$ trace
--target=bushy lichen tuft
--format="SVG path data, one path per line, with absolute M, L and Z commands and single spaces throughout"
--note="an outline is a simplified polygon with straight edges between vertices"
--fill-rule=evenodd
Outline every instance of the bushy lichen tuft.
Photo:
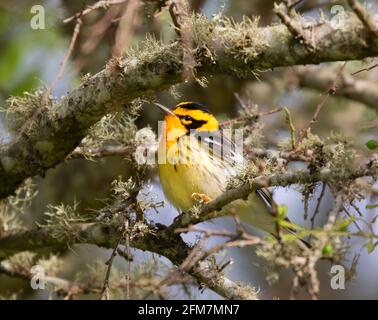
M 8 268 L 10 270 L 16 274 L 22 275 L 26 278 L 31 278 L 32 274 L 32 270 L 33 266 L 38 266 L 42 267 L 46 275 L 50 276 L 54 276 L 61 272 L 63 265 L 62 261 L 57 255 L 51 254 L 45 257 L 40 257 L 34 252 L 25 251 L 25 252 L 18 253 L 12 256 L 3 262 Z
M 135 145 L 135 136 L 137 132 L 137 126 L 135 125 L 135 121 L 138 116 L 142 106 L 142 102 L 140 99 L 136 99 L 127 106 L 127 110 L 119 111 L 115 113 L 106 115 L 90 129 L 86 137 L 81 141 L 81 147 L 86 157 L 91 158 L 91 149 L 102 147 L 108 145 L 114 145 L 131 146 Z
M 239 187 L 251 180 L 259 175 L 259 168 L 252 162 L 248 162 L 242 169 L 239 173 L 230 179 L 229 180 L 227 184 L 226 189 L 234 189 Z
M 304 138 L 298 143 L 297 148 L 298 151 L 305 151 L 311 149 L 313 149 L 324 144 L 324 143 L 321 138 L 317 135 L 312 133 L 310 129 L 308 129 Z
M 88 293 L 89 292 L 97 293 L 99 295 L 102 289 L 103 285 L 103 279 L 106 272 L 107 267 L 108 266 L 98 259 L 95 262 L 87 266 L 86 270 L 77 273 L 75 277 L 75 283 L 81 284 L 82 287 L 87 289 Z M 112 271 L 109 278 L 109 295 L 111 299 L 125 299 L 125 282 L 124 276 L 120 270 L 120 269 L 115 266 L 112 266 Z
M 78 210 L 78 204 L 76 200 L 72 206 L 63 204 L 54 206 L 49 204 L 48 210 L 45 214 L 45 222 L 39 226 L 48 230 L 52 236 L 54 238 L 60 241 L 64 240 L 68 243 L 80 240 L 80 230 L 76 226 L 76 224 L 81 223 L 86 223 L 93 222 L 95 218 L 93 214 L 87 213 L 83 213 Z
M 20 216 L 31 203 L 32 199 L 36 196 L 37 192 L 33 183 L 31 179 L 26 179 L 22 186 L 17 189 L 14 195 L 0 201 L 0 235 L 17 231 L 24 229 L 24 226 L 20 218 Z
M 132 264 L 130 270 L 125 270 L 125 268 L 120 268 L 114 264 L 109 279 L 109 299 L 145 299 L 149 297 L 164 297 L 168 298 L 170 292 L 163 287 L 164 275 L 170 271 L 164 263 L 153 258 L 145 262 L 136 264 Z M 75 279 L 75 283 L 80 284 L 81 288 L 86 288 L 88 292 L 99 293 L 103 286 L 103 280 L 107 266 L 101 260 L 97 260 L 92 264 L 87 266 L 85 271 L 77 273 Z
M 121 176 L 118 179 L 113 181 L 111 190 L 114 195 L 115 198 L 119 200 L 125 200 L 129 198 L 134 193 L 139 191 L 139 189 L 137 185 L 131 177 L 126 181 L 123 181 Z
M 0 108 L 0 112 L 4 112 L 6 119 L 5 123 L 8 129 L 13 132 L 17 132 L 23 125 L 26 121 L 32 117 L 35 111 L 43 105 L 43 101 L 45 93 L 45 90 L 37 90 L 33 92 L 26 92 L 21 96 L 12 96 L 7 99 L 4 106 Z M 51 100 L 48 101 L 50 104 Z
M 216 28 L 215 26 L 213 39 L 220 42 L 217 46 L 221 45 L 224 49 L 224 52 L 228 59 L 233 58 L 228 63 L 234 64 L 235 60 L 241 62 L 233 66 L 229 66 L 229 68 L 241 77 L 246 76 L 255 75 L 259 70 L 254 66 L 258 58 L 267 46 L 266 39 L 264 39 L 258 29 L 258 18 L 254 18 L 244 17 L 241 22 L 236 22 L 229 18 L 219 15 L 214 18 Z
M 279 280 L 281 270 L 290 268 L 300 283 L 308 288 L 316 289 L 317 285 L 316 264 L 324 258 L 331 260 L 333 264 L 338 264 L 345 259 L 346 251 L 346 245 L 342 243 L 336 227 L 326 231 L 322 230 L 304 230 L 302 234 L 311 234 L 311 249 L 305 246 L 301 246 L 297 237 L 285 233 L 280 243 L 272 237 L 268 238 L 257 247 L 256 254 L 267 261 L 265 268 L 267 281 L 271 284 Z M 332 248 L 332 250 L 324 250 L 325 247 Z
M 259 18 L 243 17 L 242 22 L 236 22 L 229 18 L 216 16 L 217 27 L 216 31 L 223 41 L 227 51 L 240 59 L 241 59 L 246 63 L 257 58 L 265 47 L 265 39 L 262 39 L 258 30 Z
M 139 84 L 143 86 L 144 82 L 156 80 L 156 85 L 161 84 L 161 71 L 164 69 L 173 75 L 179 75 L 182 68 L 182 55 L 179 51 L 175 50 L 175 44 L 171 44 L 167 45 L 157 39 L 151 35 L 147 35 L 146 39 L 128 49 L 124 59 L 120 59 L 117 61 L 111 60 L 107 66 L 111 73 L 115 65 L 117 70 L 122 75 L 127 73 L 129 78 L 124 79 L 131 85 Z M 131 73 L 130 70 L 134 70 Z
M 30 273 L 30 270 L 35 263 L 36 261 L 36 253 L 27 251 L 25 252 L 17 253 L 6 260 L 6 263 L 10 266 L 12 271 L 16 273 L 27 275 Z
M 337 176 L 343 177 L 354 171 L 355 167 L 356 152 L 351 143 L 351 140 L 341 134 L 337 134 L 333 133 L 327 140 L 327 144 L 323 149 L 325 156 L 328 161 L 327 167 L 329 167 L 335 174 Z

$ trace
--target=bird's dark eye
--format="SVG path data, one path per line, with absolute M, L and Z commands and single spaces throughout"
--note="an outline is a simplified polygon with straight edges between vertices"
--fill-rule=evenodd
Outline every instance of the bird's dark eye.
M 189 121 L 193 120 L 192 119 L 189 115 L 186 115 L 184 118 L 184 120 Z

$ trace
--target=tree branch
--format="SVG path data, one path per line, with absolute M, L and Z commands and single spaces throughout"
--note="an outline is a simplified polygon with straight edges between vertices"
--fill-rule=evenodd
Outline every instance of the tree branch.
M 278 5 L 277 3 L 274 3 L 274 11 L 283 23 L 287 26 L 288 30 L 292 33 L 294 37 L 302 43 L 306 45 L 311 50 L 315 49 L 314 48 L 313 44 L 311 42 L 308 38 L 303 28 L 303 26 L 298 16 L 295 18 L 290 17 L 287 13 L 287 9 L 285 5 L 282 3 Z
M 371 163 L 364 165 L 352 172 L 348 176 L 343 177 L 336 175 L 329 169 L 325 169 L 317 173 L 312 173 L 304 171 L 298 171 L 282 174 L 273 174 L 269 176 L 260 176 L 255 178 L 251 181 L 240 186 L 240 187 L 228 190 L 215 199 L 205 204 L 200 210 L 200 212 L 194 215 L 190 211 L 180 214 L 169 227 L 169 229 L 174 230 L 178 228 L 184 228 L 190 225 L 205 221 L 213 218 L 216 216 L 220 216 L 219 211 L 233 201 L 246 198 L 250 194 L 261 188 L 276 186 L 285 187 L 292 184 L 296 184 L 315 183 L 320 181 L 325 182 L 336 181 L 334 180 L 342 181 L 343 179 L 352 180 L 365 176 L 373 176 L 378 174 L 378 166 Z
M 147 250 L 164 256 L 172 261 L 177 267 L 184 261 L 190 252 L 191 247 L 184 242 L 179 234 L 169 231 L 168 229 L 160 230 L 149 224 L 148 229 L 143 235 L 130 239 L 130 246 L 142 250 Z M 257 292 L 252 288 L 232 281 L 225 276 L 211 259 L 203 259 L 196 264 L 187 272 L 191 275 L 201 284 L 205 284 L 210 289 L 227 299 L 257 299 Z M 65 238 L 59 239 L 54 238 L 51 233 L 47 228 L 41 228 L 22 232 L 4 237 L 0 239 L 0 259 L 3 259 L 10 255 L 23 251 L 49 247 L 66 247 L 70 240 Z M 118 228 L 106 226 L 98 223 L 93 223 L 89 224 L 78 224 L 74 226 L 78 230 L 78 235 L 73 243 L 80 244 L 87 243 L 96 245 L 107 248 L 114 248 L 121 236 L 120 232 Z
M 92 291 L 92 287 L 90 283 L 84 285 L 80 283 L 72 282 L 65 279 L 54 276 L 48 275 L 44 277 L 44 281 L 48 284 L 55 286 L 57 290 L 58 295 L 64 296 L 64 299 L 71 299 L 82 293 L 89 293 Z M 14 278 L 18 278 L 29 282 L 33 279 L 33 274 L 27 271 L 21 271 L 13 268 L 11 264 L 7 261 L 3 262 L 0 262 L 0 274 L 2 274 Z
M 337 89 L 334 93 L 337 96 L 344 97 L 362 103 L 378 112 L 378 89 L 377 91 L 378 84 L 370 80 L 357 79 L 350 75 L 345 73 L 343 73 L 338 82 Z M 334 71 L 328 70 L 316 70 L 312 71 L 306 70 L 299 70 L 297 74 L 299 82 L 299 86 L 314 89 L 321 91 L 326 91 L 335 79 Z
M 73 151 L 86 134 L 87 130 L 107 113 L 115 111 L 124 104 L 138 97 L 163 90 L 183 80 L 182 46 L 176 42 L 169 45 L 155 45 L 124 58 L 112 60 L 102 71 L 85 80 L 81 85 L 50 106 L 43 109 L 24 126 L 22 132 L 9 144 L 0 149 L 0 198 L 4 198 L 14 192 L 23 180 L 34 175 L 42 175 L 50 168 L 63 161 L 69 153 Z M 333 61 L 361 59 L 378 55 L 378 40 L 369 37 L 369 33 L 355 16 L 350 16 L 345 22 L 333 27 L 328 21 L 303 30 L 312 40 L 316 53 L 308 51 L 303 44 L 298 43 L 289 30 L 283 25 L 259 28 L 253 23 L 234 24 L 225 22 L 208 21 L 204 18 L 193 18 L 194 28 L 197 32 L 194 42 L 197 75 L 206 75 L 220 73 L 231 73 L 237 75 L 252 76 L 258 70 L 287 66 Z
M 364 5 L 360 3 L 356 0 L 348 0 L 348 2 L 350 6 L 367 29 L 374 35 L 378 35 L 377 22 L 374 18 L 374 16 L 370 14 L 368 10 L 364 7 Z
M 103 146 L 95 148 L 87 149 L 83 150 L 82 148 L 78 147 L 71 153 L 67 156 L 67 160 L 82 158 L 89 156 L 92 158 L 100 158 L 112 156 L 128 156 L 132 155 L 135 151 L 135 147 L 126 145 L 106 145 L 108 146 Z M 155 148 L 157 146 L 151 146 Z
M 191 225 L 219 216 L 219 210 L 233 201 L 247 197 L 251 193 L 260 188 L 271 186 L 285 186 L 298 183 L 314 183 L 320 181 L 326 182 L 333 181 L 353 180 L 365 176 L 374 176 L 378 174 L 378 166 L 375 158 L 344 176 L 338 175 L 327 169 L 314 173 L 299 171 L 283 174 L 275 174 L 268 176 L 260 176 L 237 188 L 228 190 L 219 197 L 204 205 L 196 215 L 189 212 L 179 215 L 169 227 L 161 228 L 147 224 L 147 228 L 129 239 L 129 245 L 140 250 L 147 250 L 164 256 L 171 260 L 176 266 L 180 266 L 187 258 L 192 248 L 184 242 L 179 233 Z M 0 239 L 0 259 L 4 259 L 13 254 L 24 251 L 50 247 L 65 247 L 69 244 L 79 244 L 86 243 L 108 248 L 115 248 L 119 243 L 123 231 L 116 227 L 99 223 L 89 223 L 85 224 L 76 224 L 72 226 L 74 237 L 68 235 L 56 238 L 48 227 L 9 234 Z M 256 299 L 256 293 L 253 288 L 243 286 L 232 281 L 225 276 L 211 259 L 206 258 L 197 262 L 188 272 L 199 281 L 222 296 L 229 299 Z
M 135 146 L 123 145 L 108 145 L 84 150 L 82 148 L 78 147 L 71 153 L 67 156 L 66 160 L 84 158 L 87 156 L 94 159 L 99 158 L 115 156 L 120 156 L 122 157 L 131 156 L 136 150 Z M 252 159 L 259 158 L 284 159 L 288 161 L 300 161 L 309 162 L 312 158 L 301 153 L 294 151 L 284 151 L 269 149 L 255 148 L 251 148 L 247 150 L 248 158 Z M 153 153 L 157 151 L 157 145 L 148 146 L 149 150 Z

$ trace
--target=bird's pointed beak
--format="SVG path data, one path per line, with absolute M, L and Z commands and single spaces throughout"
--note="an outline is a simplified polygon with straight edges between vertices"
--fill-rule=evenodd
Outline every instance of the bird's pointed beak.
M 176 116 L 171 110 L 161 104 L 155 102 L 154 104 L 160 109 L 166 113 L 172 115 L 172 116 Z

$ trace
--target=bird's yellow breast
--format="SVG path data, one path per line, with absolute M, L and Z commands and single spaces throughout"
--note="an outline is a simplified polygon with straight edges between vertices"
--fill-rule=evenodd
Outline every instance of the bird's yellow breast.
M 164 152 L 165 158 L 163 162 L 158 164 L 160 180 L 165 195 L 170 203 L 180 210 L 186 211 L 194 206 L 195 202 L 193 198 L 193 193 L 202 194 L 206 195 L 209 199 L 214 199 L 222 194 L 225 190 L 229 179 L 239 171 L 240 167 L 237 165 L 230 165 L 230 163 L 209 155 L 208 150 L 204 150 L 192 136 L 186 135 L 180 139 L 180 143 L 175 144 L 171 144 L 169 150 L 165 150 L 164 140 L 160 140 L 159 150 Z M 237 200 L 224 207 L 219 214 L 238 214 L 243 222 L 250 224 L 271 233 L 276 232 L 274 219 L 269 213 L 263 201 L 253 193 L 245 200 Z M 190 148 L 190 153 L 182 150 L 188 150 L 186 147 L 189 142 Z M 192 157 L 187 159 L 188 154 Z M 181 162 L 179 160 L 181 154 Z
M 206 201 L 214 199 L 224 193 L 229 179 L 239 173 L 244 163 L 243 154 L 229 138 L 218 130 L 218 123 L 215 117 L 203 106 L 193 103 L 181 103 L 166 114 L 164 127 L 160 139 L 158 153 L 158 167 L 161 184 L 167 199 L 179 210 L 186 211 L 192 208 L 198 195 Z M 241 221 L 259 228 L 273 234 L 277 231 L 275 218 L 271 213 L 267 203 L 256 193 L 251 193 L 247 199 L 235 200 L 222 208 L 220 215 L 233 214 L 239 215 Z
M 207 195 L 211 200 L 220 195 L 224 190 L 230 175 L 229 171 L 225 170 L 223 163 L 210 158 L 208 151 L 203 149 L 196 139 L 189 135 L 180 138 L 180 142 L 171 145 L 164 151 L 165 157 L 164 161 L 158 165 L 160 180 L 165 194 L 169 201 L 177 208 L 181 210 L 189 210 L 194 204 L 192 193 L 199 193 Z M 159 146 L 160 151 L 166 147 L 161 139 Z

